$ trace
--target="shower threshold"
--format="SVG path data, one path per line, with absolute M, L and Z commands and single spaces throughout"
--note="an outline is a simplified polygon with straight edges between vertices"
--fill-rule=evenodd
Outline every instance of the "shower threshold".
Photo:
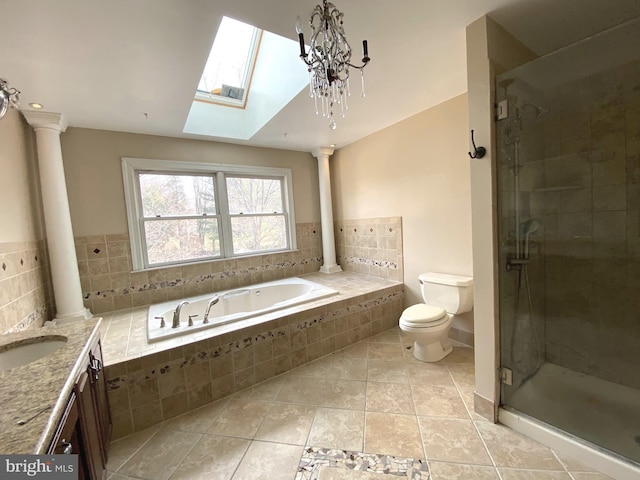
M 537 373 L 510 395 L 507 406 L 563 431 L 631 460 L 640 473 L 640 407 L 640 390 L 634 389 L 584 374 L 550 363 L 545 363 Z

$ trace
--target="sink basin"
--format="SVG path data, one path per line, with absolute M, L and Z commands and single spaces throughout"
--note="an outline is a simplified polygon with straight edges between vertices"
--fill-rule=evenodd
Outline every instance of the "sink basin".
M 0 370 L 7 370 L 28 364 L 52 354 L 67 344 L 67 338 L 60 335 L 50 335 L 46 336 L 40 336 L 17 341 L 7 345 L 0 346 Z

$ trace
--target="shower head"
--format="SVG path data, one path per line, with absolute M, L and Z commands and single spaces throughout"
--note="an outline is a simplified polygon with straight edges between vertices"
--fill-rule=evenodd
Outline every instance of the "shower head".
M 519 232 L 521 236 L 524 236 L 524 246 L 523 250 L 524 258 L 527 259 L 529 258 L 529 236 L 534 233 L 542 226 L 542 222 L 537 218 L 531 218 L 524 222 L 519 225 Z
M 529 102 L 521 106 L 521 110 L 524 110 L 526 106 L 527 107 L 531 107 L 535 110 L 536 114 L 536 118 L 540 118 L 542 116 L 550 112 L 550 110 L 533 103 Z
M 520 230 L 520 234 L 525 237 L 536 232 L 542 225 L 542 221 L 537 218 L 530 218 L 530 219 L 520 224 L 519 228 Z

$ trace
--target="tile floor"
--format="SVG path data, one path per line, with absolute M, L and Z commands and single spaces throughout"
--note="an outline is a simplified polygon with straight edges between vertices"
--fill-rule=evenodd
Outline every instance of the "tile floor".
M 609 478 L 505 427 L 492 424 L 473 412 L 474 365 L 472 348 L 456 347 L 453 353 L 437 364 L 427 364 L 415 360 L 400 331 L 395 328 L 258 385 L 161 424 L 113 442 L 108 467 L 108 480 L 142 479 L 153 480 L 245 480 L 378 480 L 406 478 L 413 480 L 439 479 L 566 480 L 600 480 Z M 354 471 L 354 464 L 369 465 L 366 471 Z M 398 477 L 398 468 L 406 473 Z

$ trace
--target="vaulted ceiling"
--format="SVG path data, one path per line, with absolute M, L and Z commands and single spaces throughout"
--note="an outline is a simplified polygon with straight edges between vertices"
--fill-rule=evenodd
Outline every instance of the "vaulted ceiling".
M 465 27 L 484 14 L 489 14 L 539 56 L 640 15 L 639 0 L 421 0 L 377 1 L 333 0 L 344 13 L 346 35 L 357 53 L 362 39 L 368 39 L 371 62 L 365 71 L 366 99 L 360 97 L 359 79 L 353 84 L 349 110 L 345 119 L 337 119 L 337 130 L 329 130 L 326 120 L 313 114 L 313 103 L 305 88 L 247 141 L 185 134 L 183 130 L 196 87 L 222 15 L 229 16 L 295 41 L 295 17 L 308 18 L 317 0 L 123 0 L 97 1 L 75 0 L 0 0 L 4 23 L 0 29 L 0 76 L 22 91 L 22 106 L 27 109 L 29 101 L 42 103 L 47 111 L 64 113 L 71 126 L 178 137 L 197 138 L 307 151 L 319 146 L 334 144 L 343 146 L 466 91 Z

